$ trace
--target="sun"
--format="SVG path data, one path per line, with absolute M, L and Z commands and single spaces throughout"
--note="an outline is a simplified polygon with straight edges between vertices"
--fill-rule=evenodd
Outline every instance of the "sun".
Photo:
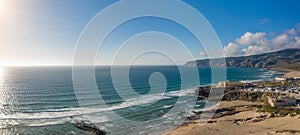
M 4 17 L 6 10 L 5 6 L 4 6 L 2 1 L 0 0 L 0 19 Z
M 10 0 L 0 0 L 0 19 L 4 19 L 3 18 L 8 16 L 9 10 L 7 9 L 9 9 L 7 4 L 9 4 L 6 2 Z

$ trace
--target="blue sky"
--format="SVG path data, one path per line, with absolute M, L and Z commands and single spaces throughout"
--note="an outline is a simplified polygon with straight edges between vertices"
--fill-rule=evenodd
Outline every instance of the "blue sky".
M 21 65 L 71 65 L 73 61 L 73 54 L 78 37 L 91 18 L 104 8 L 118 0 L 21 0 L 0 0 L 0 65 L 8 66 Z M 248 55 L 294 47 L 298 47 L 299 31 L 297 24 L 300 23 L 299 9 L 300 1 L 296 0 L 275 0 L 271 1 L 253 0 L 249 1 L 237 0 L 184 0 L 204 15 L 217 33 L 226 53 L 229 56 L 244 55 Z M 176 35 L 187 42 L 186 46 L 190 49 L 195 58 L 205 58 L 202 47 L 198 45 L 194 41 L 193 37 L 175 24 L 168 23 L 162 19 L 148 18 L 144 20 L 138 20 L 123 25 L 127 28 L 120 28 L 119 32 L 111 41 L 104 45 L 100 52 L 110 53 L 114 47 L 113 43 L 120 39 L 127 37 L 130 32 L 140 32 L 144 30 L 159 30 Z M 157 24 L 150 29 L 143 27 L 148 22 L 152 22 Z M 103 60 L 103 64 L 107 64 L 105 58 L 98 58 L 97 60 Z
M 186 0 L 186 2 L 190 4 L 199 10 L 208 20 L 214 28 L 218 34 L 221 40 L 224 45 L 228 43 L 228 42 L 232 42 L 235 38 L 239 37 L 247 31 L 252 32 L 270 32 L 281 33 L 283 30 L 288 29 L 300 22 L 300 18 L 299 13 L 300 9 L 299 8 L 300 1 L 294 0 L 274 0 L 270 1 L 266 0 L 253 0 L 249 1 L 245 0 L 202 0 L 198 1 L 192 0 Z M 269 21 L 261 22 L 265 19 Z

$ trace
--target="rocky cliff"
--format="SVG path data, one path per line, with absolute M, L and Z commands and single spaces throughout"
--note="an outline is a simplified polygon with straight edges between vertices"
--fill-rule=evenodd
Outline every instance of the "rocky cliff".
M 299 48 L 295 49 L 288 49 L 279 51 L 256 55 L 247 56 L 235 57 L 228 57 L 224 59 L 226 59 L 226 63 L 222 63 L 219 58 L 212 59 L 208 59 L 192 61 L 187 62 L 185 65 L 189 66 L 208 67 L 218 67 L 222 66 L 233 67 L 251 67 L 264 68 L 285 69 L 300 69 L 300 50 Z

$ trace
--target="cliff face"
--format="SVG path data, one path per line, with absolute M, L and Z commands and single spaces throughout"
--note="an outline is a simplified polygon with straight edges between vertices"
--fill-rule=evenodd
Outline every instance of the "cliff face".
M 235 57 L 229 57 L 225 58 L 227 63 L 223 63 L 219 61 L 221 60 L 217 58 L 209 60 L 209 59 L 190 61 L 185 64 L 187 66 L 209 67 L 218 67 L 222 66 L 233 67 L 247 67 L 268 68 L 289 69 L 300 69 L 300 50 L 299 48 L 295 49 L 288 49 L 280 51 L 267 53 L 263 54 L 247 56 Z

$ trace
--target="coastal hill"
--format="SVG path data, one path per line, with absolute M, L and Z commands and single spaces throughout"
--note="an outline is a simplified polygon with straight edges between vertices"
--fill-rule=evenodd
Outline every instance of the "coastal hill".
M 292 49 L 288 49 L 275 52 L 271 52 L 262 54 L 246 56 L 234 57 L 226 57 L 226 66 L 228 67 L 251 67 L 264 68 L 275 69 L 288 70 L 295 69 L 300 70 L 300 48 L 294 48 Z M 213 59 L 207 59 L 192 61 L 187 62 L 185 65 L 188 66 L 209 67 L 209 66 L 214 67 L 216 67 L 225 66 L 225 64 L 221 62 L 220 63 L 220 58 L 215 58 Z M 211 66 L 210 64 L 211 61 Z

